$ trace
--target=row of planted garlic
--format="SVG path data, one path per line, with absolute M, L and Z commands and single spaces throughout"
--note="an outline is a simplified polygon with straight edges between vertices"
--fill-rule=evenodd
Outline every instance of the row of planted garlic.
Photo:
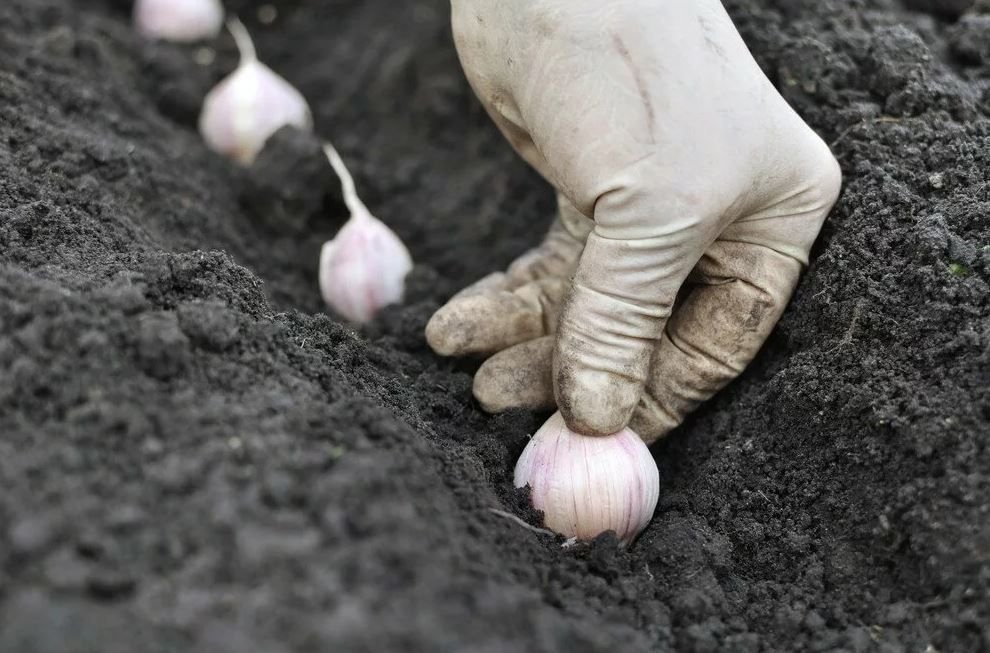
M 328 141 L 323 146 L 331 165 L 341 180 L 343 196 L 351 217 L 334 238 L 323 245 L 319 262 L 318 279 L 322 297 L 329 306 L 347 319 L 361 323 L 369 321 L 380 308 L 402 300 L 406 277 L 413 265 L 409 251 L 394 232 L 372 215 L 357 194 L 353 179 L 338 153 Z M 248 31 L 236 17 L 225 22 L 237 45 L 240 57 L 237 69 L 217 84 L 206 96 L 199 119 L 199 131 L 209 147 L 243 165 L 250 165 L 272 135 L 282 127 L 291 126 L 308 131 L 313 131 L 313 118 L 307 101 L 291 84 L 260 61 Z M 133 16 L 137 30 L 146 37 L 179 42 L 195 42 L 217 37 L 224 26 L 225 12 L 220 0 L 136 0 Z
M 570 431 L 558 412 L 537 431 L 521 455 L 514 472 L 515 487 L 529 486 L 532 505 L 543 512 L 546 525 L 557 532 L 576 539 L 590 539 L 608 530 L 615 531 L 622 545 L 628 544 L 646 527 L 653 515 L 659 496 L 659 473 L 647 446 L 629 428 L 607 437 L 586 436 Z M 334 147 L 325 142 L 325 154 L 341 181 L 344 200 L 351 217 L 334 238 L 323 245 L 319 265 L 319 286 L 327 304 L 349 320 L 368 322 L 379 308 L 402 300 L 405 278 L 412 267 L 411 255 L 397 236 L 370 213 L 357 194 L 352 177 Z M 271 135 L 285 125 L 311 131 L 314 123 L 307 102 L 293 86 L 259 61 L 248 31 L 235 17 L 226 22 L 240 53 L 239 67 L 207 94 L 198 126 L 209 147 L 244 165 L 251 164 Z M 133 17 L 139 32 L 149 37 L 191 43 L 216 37 L 223 28 L 225 11 L 219 0 L 136 0 Z

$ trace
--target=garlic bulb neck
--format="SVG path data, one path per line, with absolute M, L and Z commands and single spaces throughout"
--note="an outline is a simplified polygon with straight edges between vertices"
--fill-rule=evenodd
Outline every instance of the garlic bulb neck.
M 351 215 L 355 217 L 373 217 L 357 193 L 353 177 L 337 151 L 331 143 L 325 141 L 324 150 L 328 160 L 340 180 L 342 189 L 343 199 Z
M 238 50 L 241 66 L 258 61 L 257 52 L 252 38 L 243 23 L 235 15 L 227 20 L 226 26 L 234 40 Z

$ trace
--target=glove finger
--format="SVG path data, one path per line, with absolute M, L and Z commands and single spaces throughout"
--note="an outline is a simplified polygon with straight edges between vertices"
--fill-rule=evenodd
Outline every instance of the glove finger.
M 563 197 L 558 197 L 560 215 L 540 245 L 517 259 L 506 272 L 492 273 L 459 292 L 431 318 L 426 331 L 427 342 L 438 353 L 444 355 L 487 354 L 555 331 L 567 282 L 573 274 L 584 245 L 588 219 L 578 214 Z
M 555 407 L 552 376 L 552 359 L 555 339 L 551 336 L 546 336 L 519 344 L 499 352 L 487 360 L 479 369 L 474 377 L 473 394 L 486 412 L 495 413 L 515 408 L 541 410 Z
M 449 302 L 472 296 L 494 292 L 511 290 L 512 283 L 504 272 L 493 272 L 461 290 L 450 298 Z
M 561 314 L 554 360 L 554 378 L 557 403 L 569 427 L 580 433 L 599 435 L 614 433 L 626 426 L 637 404 L 648 373 L 653 350 L 661 335 L 678 290 L 701 253 L 695 249 L 699 239 L 689 220 L 680 224 L 673 220 L 667 222 L 670 232 L 660 236 L 625 240 L 602 237 L 597 231 L 590 236 L 575 275 L 574 285 Z M 608 212 L 608 206 L 599 201 L 599 208 Z
M 629 426 L 650 443 L 679 425 L 687 415 L 740 374 L 757 353 L 782 314 L 796 285 L 803 264 L 796 259 L 761 246 L 735 242 L 716 241 L 700 261 L 692 277 L 700 282 L 671 316 L 654 355 L 647 384 Z
M 433 315 L 426 327 L 426 338 L 431 347 L 440 355 L 491 354 L 523 342 L 555 332 L 561 304 L 567 288 L 567 282 L 563 279 L 550 277 L 530 283 L 510 291 L 500 290 L 468 295 L 450 301 Z

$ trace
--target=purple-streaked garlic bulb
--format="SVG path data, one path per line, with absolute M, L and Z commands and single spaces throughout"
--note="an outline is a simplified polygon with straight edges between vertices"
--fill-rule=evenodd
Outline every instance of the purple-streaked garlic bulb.
M 251 38 L 243 24 L 235 18 L 228 21 L 228 28 L 235 40 L 240 54 L 240 62 L 236 70 L 215 86 L 206 97 L 199 122 L 200 132 L 210 148 L 227 156 L 244 165 L 249 165 L 261 150 L 270 136 L 283 127 L 289 125 L 305 130 L 312 130 L 313 123 L 311 111 L 304 97 L 287 81 L 259 61 Z
M 638 435 L 628 428 L 610 436 L 585 436 L 570 430 L 558 411 L 538 430 L 524 450 L 515 467 L 514 482 L 515 487 L 530 486 L 532 506 L 544 513 L 545 525 L 557 533 L 581 540 L 592 539 L 605 531 L 614 530 L 623 546 L 629 544 L 647 525 L 652 517 L 659 498 L 659 472 L 648 448 Z
M 193 42 L 216 38 L 223 26 L 224 9 L 220 0 L 136 0 L 133 9 L 133 21 L 138 32 L 147 37 L 177 42 Z
M 372 215 L 357 195 L 352 177 L 336 150 L 327 142 L 325 149 L 327 157 L 341 181 L 345 203 L 350 212 L 350 217 L 334 238 L 323 245 L 319 265 L 319 283 L 322 296 L 327 305 L 351 321 L 361 323 L 369 322 L 381 307 L 401 301 L 404 293 L 405 278 L 413 266 L 409 251 L 394 232 Z

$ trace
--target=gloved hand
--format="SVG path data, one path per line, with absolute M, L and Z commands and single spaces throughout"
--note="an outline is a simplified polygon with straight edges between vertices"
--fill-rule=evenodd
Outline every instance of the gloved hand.
M 719 1 L 709 0 L 452 0 L 454 37 L 469 82 L 506 138 L 558 191 L 560 217 L 541 246 L 517 260 L 505 274 L 494 273 L 456 296 L 427 325 L 427 341 L 440 355 L 494 354 L 477 373 L 473 392 L 486 410 L 559 407 L 570 429 L 587 434 L 609 434 L 629 425 L 649 443 L 678 425 L 688 413 L 739 374 L 759 350 L 789 300 L 812 245 L 839 192 L 842 174 L 827 147 L 786 103 L 758 67 Z

